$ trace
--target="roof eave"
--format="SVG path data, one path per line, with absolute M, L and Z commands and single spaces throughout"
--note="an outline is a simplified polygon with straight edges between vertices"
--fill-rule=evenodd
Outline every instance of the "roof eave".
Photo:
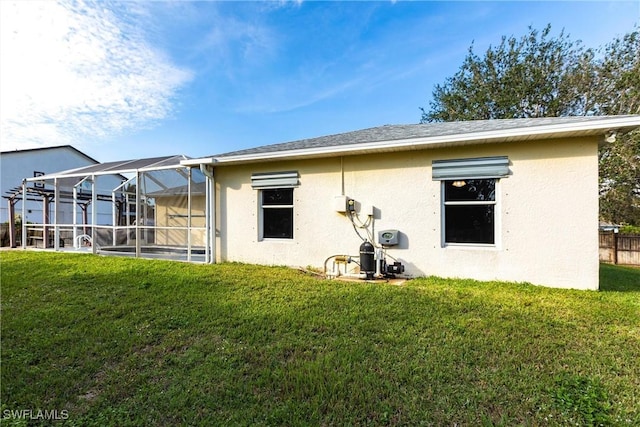
M 384 152 L 430 149 L 469 145 L 523 141 L 535 139 L 550 139 L 563 137 L 600 136 L 603 142 L 609 132 L 627 132 L 640 126 L 640 118 L 636 116 L 613 119 L 609 118 L 592 122 L 584 122 L 573 124 L 557 124 L 534 127 L 526 127 L 493 131 L 403 139 L 390 141 L 381 141 L 334 146 L 256 153 L 241 155 L 202 158 L 188 160 L 189 165 L 206 164 L 213 164 L 217 165 L 251 163 L 282 160 L 293 160 Z
M 217 159 L 213 157 L 207 157 L 203 158 L 199 158 L 187 159 L 180 162 L 181 165 L 187 167 L 197 167 L 203 164 L 211 164 L 216 163 Z

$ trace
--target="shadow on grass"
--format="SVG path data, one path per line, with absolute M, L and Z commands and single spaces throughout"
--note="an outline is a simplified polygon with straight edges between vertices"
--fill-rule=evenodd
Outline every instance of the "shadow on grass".
M 605 264 L 600 264 L 600 291 L 611 292 L 636 292 L 640 293 L 640 267 L 635 267 Z

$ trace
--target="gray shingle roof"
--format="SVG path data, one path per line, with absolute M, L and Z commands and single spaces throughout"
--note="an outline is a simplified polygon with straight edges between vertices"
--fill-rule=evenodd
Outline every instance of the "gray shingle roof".
M 601 122 L 613 119 L 632 117 L 640 118 L 640 116 L 582 116 L 578 117 L 563 117 L 516 119 L 504 119 L 446 122 L 419 124 L 388 125 L 332 135 L 263 146 L 220 154 L 212 157 L 221 158 L 246 155 L 257 155 L 278 152 L 282 152 L 325 147 L 338 147 L 347 145 L 362 144 L 389 141 L 407 140 L 411 139 L 460 135 L 509 130 L 533 128 L 545 126 L 586 124 L 590 122 Z

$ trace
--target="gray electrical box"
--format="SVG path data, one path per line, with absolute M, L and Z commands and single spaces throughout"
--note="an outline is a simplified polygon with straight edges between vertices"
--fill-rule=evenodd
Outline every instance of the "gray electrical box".
M 393 246 L 398 245 L 399 241 L 399 230 L 383 230 L 378 232 L 378 243 L 384 246 Z

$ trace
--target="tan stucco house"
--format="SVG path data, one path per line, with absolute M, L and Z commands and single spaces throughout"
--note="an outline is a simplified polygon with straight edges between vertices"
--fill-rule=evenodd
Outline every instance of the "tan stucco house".
M 383 247 L 390 260 L 402 262 L 407 276 L 430 275 L 525 282 L 555 287 L 598 289 L 598 146 L 640 125 L 640 116 L 615 116 L 611 117 L 575 117 L 497 120 L 384 126 L 347 133 L 255 148 L 211 157 L 182 161 L 183 165 L 208 165 L 213 171 L 215 202 L 215 260 L 322 267 L 325 260 L 335 254 L 358 255 L 363 239 L 372 240 L 376 248 Z M 382 229 L 396 231 L 397 245 L 383 245 Z M 351 199 L 354 213 L 343 205 Z
M 113 198 L 137 205 L 138 222 L 126 225 L 128 252 L 140 256 L 179 249 L 189 261 L 214 262 L 233 261 L 319 268 L 331 276 L 348 275 L 365 278 L 436 276 L 524 282 L 562 288 L 599 289 L 598 190 L 598 147 L 614 140 L 617 135 L 640 127 L 640 115 L 623 116 L 516 119 L 384 126 L 340 134 L 260 147 L 201 158 L 173 157 L 155 162 L 123 161 L 124 172 L 113 165 L 102 171 L 74 171 L 44 178 L 75 183 L 105 173 L 128 172 L 135 193 L 114 193 Z M 114 237 L 106 244 L 94 239 L 92 250 L 97 253 L 113 240 L 115 247 L 118 226 L 101 230 Z M 143 223 L 141 212 L 153 208 L 155 224 Z M 175 178 L 163 182 L 170 172 Z M 117 246 L 115 252 L 127 252 Z

